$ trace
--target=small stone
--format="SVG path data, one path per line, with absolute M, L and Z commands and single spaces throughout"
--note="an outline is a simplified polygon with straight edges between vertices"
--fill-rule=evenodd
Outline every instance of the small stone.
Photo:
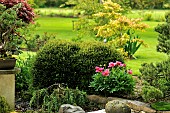
M 61 105 L 58 113 L 85 113 L 85 112 L 82 108 L 78 106 L 74 106 L 69 104 L 64 104 L 62 105 Z
M 110 101 L 106 104 L 105 109 L 106 113 L 131 113 L 131 110 L 126 104 L 119 100 L 112 100 L 114 101 Z

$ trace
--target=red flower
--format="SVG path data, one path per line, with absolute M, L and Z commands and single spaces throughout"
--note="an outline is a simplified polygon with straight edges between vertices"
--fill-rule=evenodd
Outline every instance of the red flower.
M 132 74 L 132 70 L 127 70 L 128 75 L 129 74 Z
M 97 72 L 101 72 L 105 69 L 103 68 L 101 68 L 97 66 L 95 67 L 96 71 Z
M 120 64 L 120 67 L 126 67 L 126 64 Z
M 116 65 L 119 66 L 123 63 L 119 61 L 116 61 Z
M 116 66 L 116 63 L 110 62 L 108 67 L 112 67 Z
M 108 70 L 110 69 L 106 69 L 103 73 L 102 71 L 102 75 L 105 76 L 109 76 L 110 71 Z

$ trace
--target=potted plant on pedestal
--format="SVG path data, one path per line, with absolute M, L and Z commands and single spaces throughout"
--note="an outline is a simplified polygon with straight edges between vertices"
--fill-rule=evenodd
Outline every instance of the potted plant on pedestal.
M 22 34 L 21 31 L 26 29 L 30 23 L 33 23 L 33 20 L 35 16 L 33 10 L 27 2 L 26 0 L 0 0 L 0 69 L 10 69 L 14 68 L 16 60 L 16 59 L 11 56 L 16 52 L 19 52 L 19 46 L 23 40 L 26 40 Z M 9 63 L 11 63 L 6 65 L 7 61 Z

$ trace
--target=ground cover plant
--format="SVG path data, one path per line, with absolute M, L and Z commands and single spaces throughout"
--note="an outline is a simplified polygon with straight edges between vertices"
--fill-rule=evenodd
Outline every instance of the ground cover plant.
M 165 102 L 161 101 L 163 102 L 158 102 L 151 104 L 151 107 L 157 110 L 162 111 L 169 111 L 170 109 L 170 103 L 169 102 Z

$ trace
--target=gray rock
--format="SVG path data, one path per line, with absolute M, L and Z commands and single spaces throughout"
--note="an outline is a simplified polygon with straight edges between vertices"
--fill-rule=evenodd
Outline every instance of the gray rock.
M 69 104 L 64 104 L 62 105 L 61 105 L 58 113 L 85 113 L 85 112 L 82 108 L 78 106 L 74 106 Z
M 106 104 L 105 109 L 106 113 L 131 113 L 131 109 L 123 102 L 119 100 L 112 100 L 114 101 L 110 101 Z

